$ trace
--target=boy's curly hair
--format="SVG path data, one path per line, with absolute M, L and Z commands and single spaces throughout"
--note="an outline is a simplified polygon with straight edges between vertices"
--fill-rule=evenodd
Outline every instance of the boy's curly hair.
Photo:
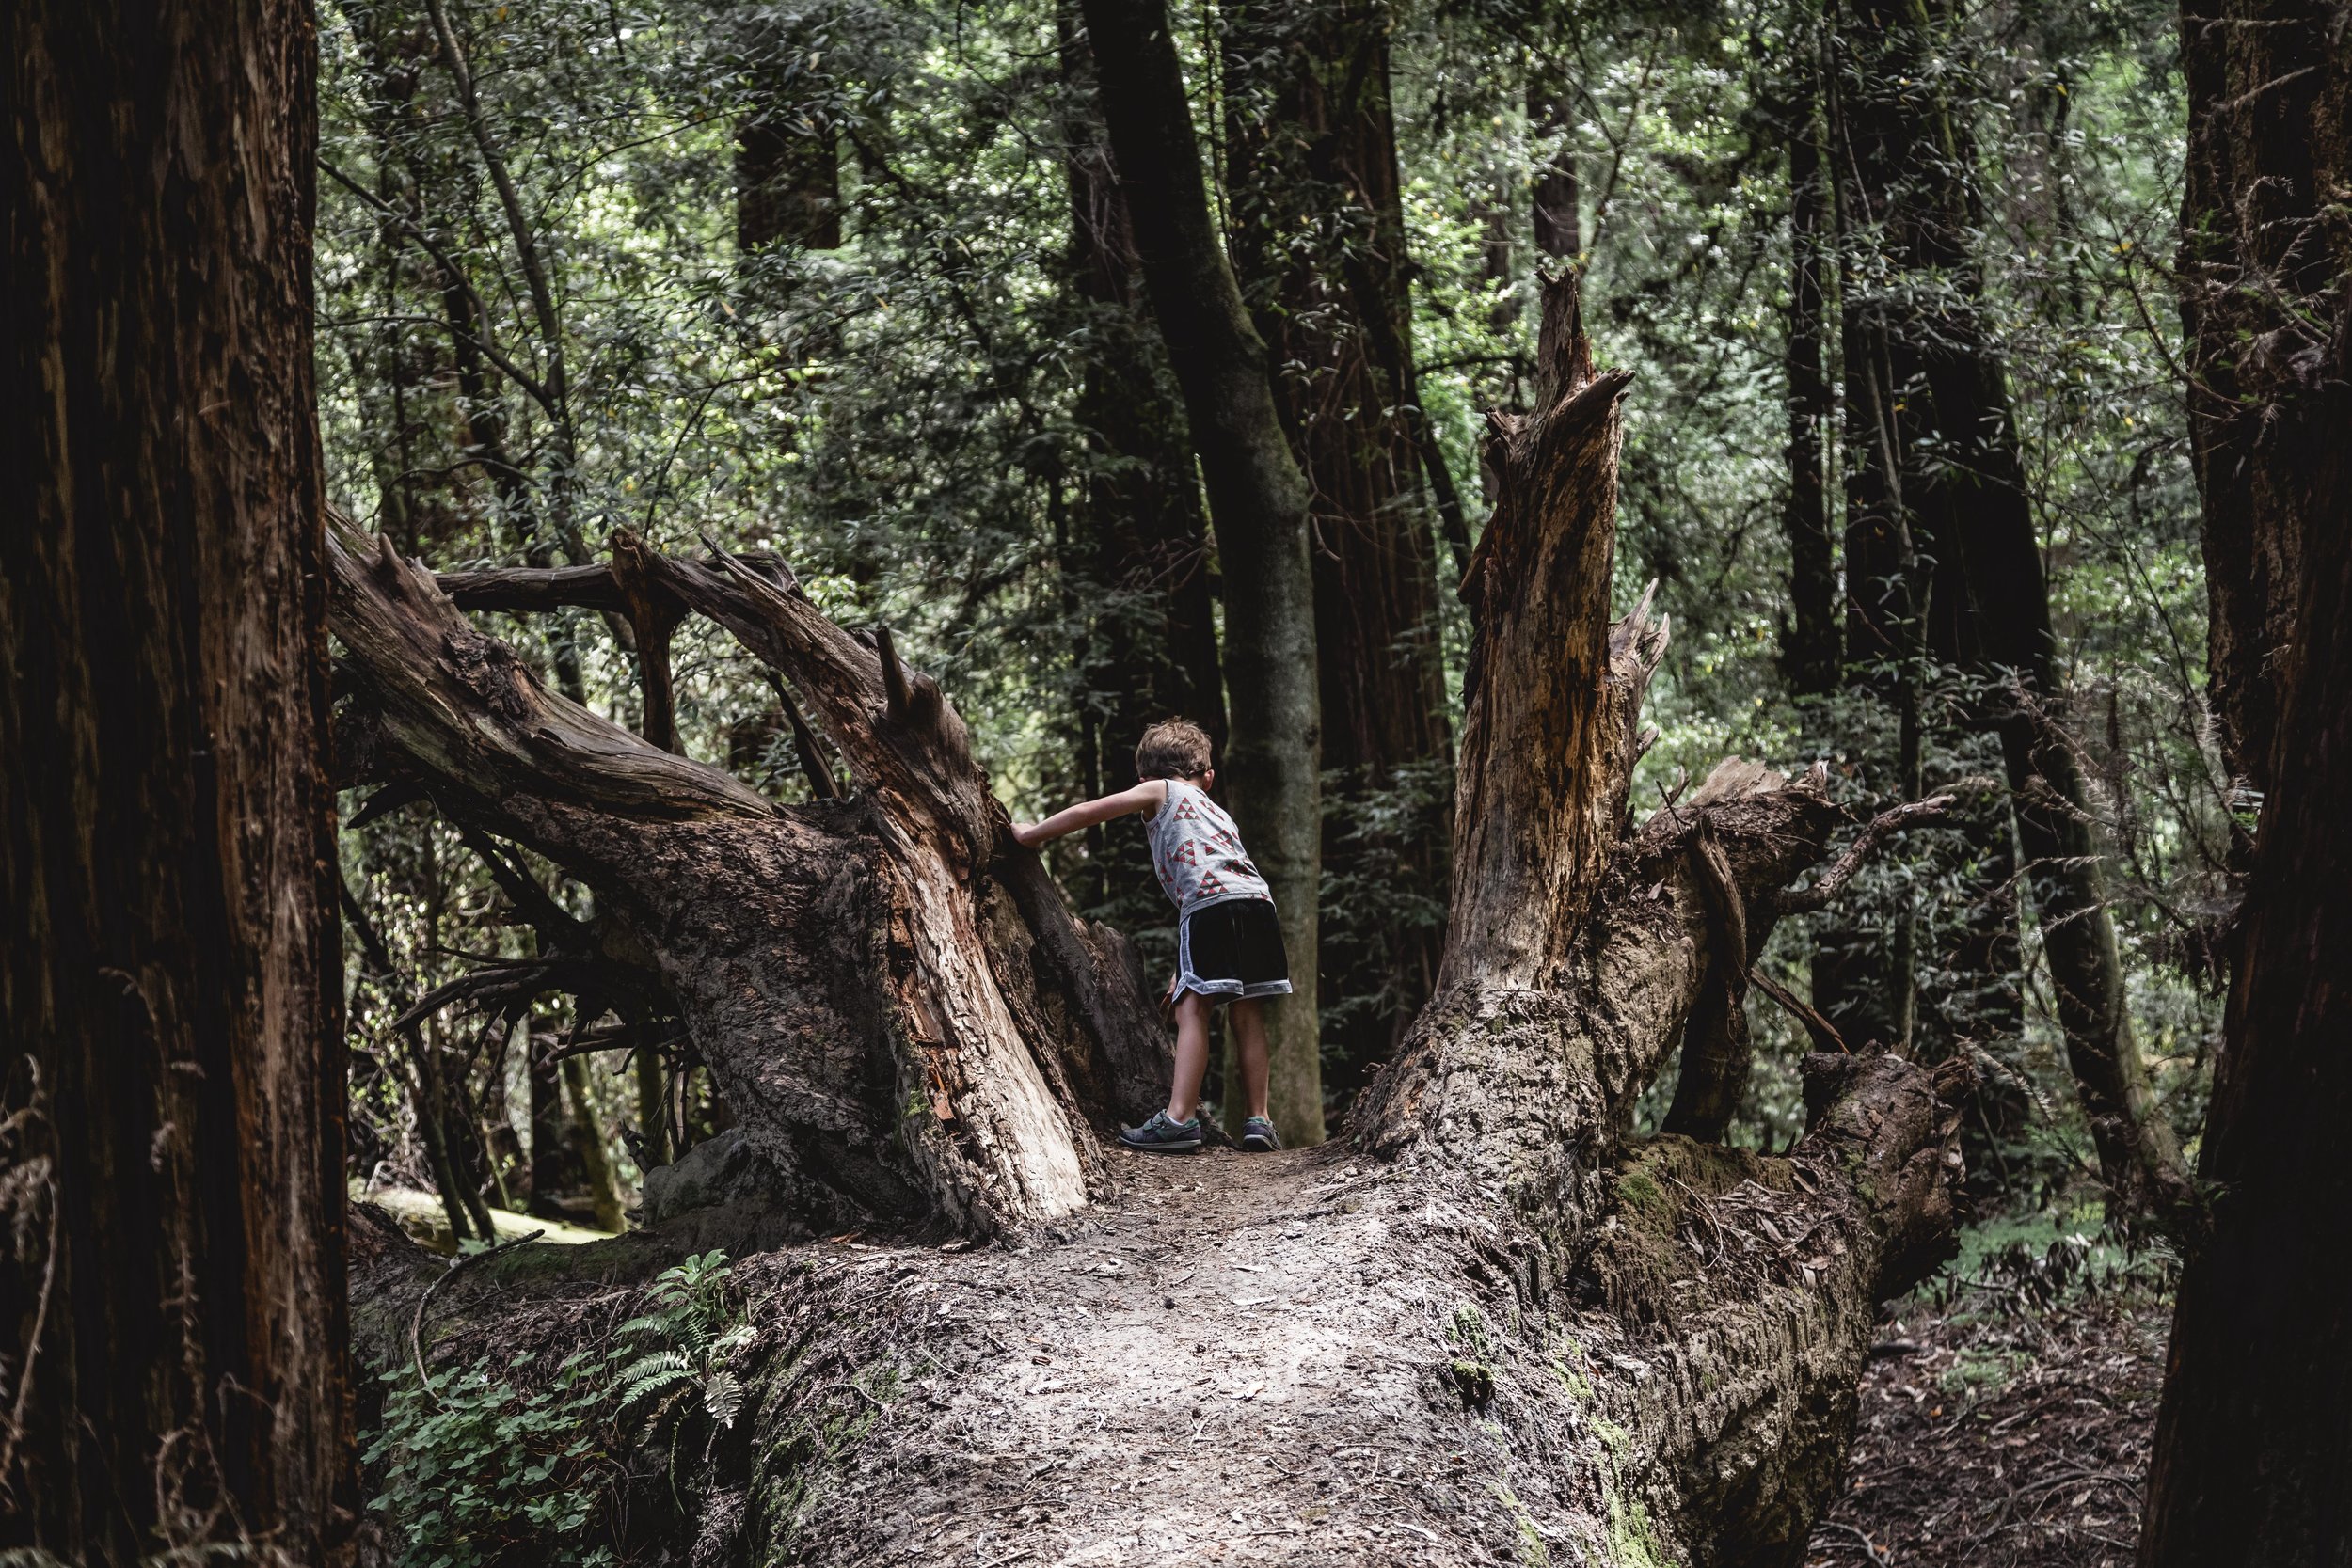
M 1209 771 L 1213 761 L 1211 738 L 1199 725 L 1182 719 L 1168 719 L 1148 727 L 1135 752 L 1137 779 L 1190 779 Z

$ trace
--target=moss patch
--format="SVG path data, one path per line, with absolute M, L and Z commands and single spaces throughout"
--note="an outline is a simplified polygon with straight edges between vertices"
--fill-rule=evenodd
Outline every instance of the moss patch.
M 1446 1328 L 1446 1338 L 1458 1352 L 1449 1363 L 1448 1377 L 1469 1405 L 1483 1408 L 1494 1396 L 1497 1377 L 1492 1335 L 1485 1316 L 1474 1304 L 1458 1303 Z
M 1749 1181 L 1784 1191 L 1790 1181 L 1786 1165 L 1745 1149 L 1702 1144 L 1679 1135 L 1663 1135 L 1631 1146 L 1613 1182 L 1617 1209 L 1597 1233 L 1588 1264 L 1611 1309 L 1629 1322 L 1671 1324 L 1677 1316 L 1677 1287 L 1704 1276 L 1697 1253 L 1686 1239 L 1686 1230 L 1708 1223 L 1693 1212 L 1699 1200 L 1719 1197 Z
M 1609 1561 L 1616 1568 L 1675 1568 L 1676 1561 L 1657 1541 L 1643 1505 L 1637 1502 L 1629 1503 L 1613 1495 L 1610 1500 L 1610 1516 L 1607 1546 Z

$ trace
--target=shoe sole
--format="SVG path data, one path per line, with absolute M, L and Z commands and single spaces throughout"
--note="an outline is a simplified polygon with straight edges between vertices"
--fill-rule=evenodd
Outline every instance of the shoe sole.
M 1197 1153 L 1202 1147 L 1202 1142 L 1197 1139 L 1189 1142 L 1136 1142 L 1121 1137 L 1119 1141 L 1120 1146 L 1134 1151 L 1154 1153 Z
M 1245 1152 L 1254 1153 L 1279 1151 L 1280 1148 L 1279 1142 L 1252 1137 L 1245 1137 L 1241 1142 L 1239 1148 Z

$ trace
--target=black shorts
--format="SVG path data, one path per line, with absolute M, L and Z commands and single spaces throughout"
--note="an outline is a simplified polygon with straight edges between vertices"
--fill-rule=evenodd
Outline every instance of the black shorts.
M 1291 993 L 1286 953 L 1275 905 L 1255 896 L 1227 900 L 1197 909 L 1181 920 L 1178 943 L 1179 970 L 1169 994 L 1170 1002 L 1188 990 L 1214 1000 L 1265 997 Z

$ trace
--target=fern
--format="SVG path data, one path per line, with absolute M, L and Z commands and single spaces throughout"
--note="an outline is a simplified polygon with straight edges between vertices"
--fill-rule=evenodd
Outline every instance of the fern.
M 621 1323 L 610 1349 L 566 1354 L 538 1387 L 523 1381 L 536 1368 L 528 1353 L 495 1370 L 487 1360 L 437 1373 L 421 1384 L 405 1357 L 384 1372 L 388 1394 L 381 1425 L 368 1436 L 367 1459 L 384 1485 L 370 1505 L 400 1547 L 403 1568 L 481 1568 L 515 1560 L 561 1561 L 585 1568 L 611 1568 L 616 1558 L 599 1540 L 618 1456 L 657 1444 L 665 1426 L 699 1411 L 722 1426 L 733 1426 L 747 1397 L 741 1379 L 729 1366 L 757 1337 L 729 1294 L 730 1267 L 723 1252 L 691 1257 L 655 1280 L 644 1312 Z M 629 1414 L 657 1401 L 649 1418 Z
M 691 1359 L 682 1351 L 663 1350 L 645 1355 L 623 1370 L 617 1380 L 619 1390 L 614 1402 L 616 1412 L 625 1410 L 649 1395 L 694 1379 L 696 1372 Z
M 707 1412 L 723 1427 L 731 1427 L 743 1401 L 744 1390 L 740 1381 L 731 1372 L 723 1369 L 711 1372 L 704 1379 L 702 1387 L 704 1405 Z

